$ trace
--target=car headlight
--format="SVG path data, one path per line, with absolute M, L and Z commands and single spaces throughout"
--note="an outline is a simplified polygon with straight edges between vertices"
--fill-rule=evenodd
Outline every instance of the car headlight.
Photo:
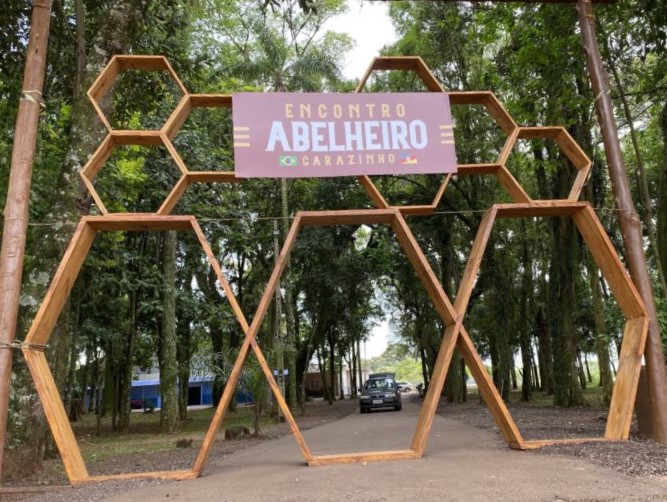
M 386 398 L 392 398 L 396 396 L 392 393 L 388 393 L 386 394 L 385 395 Z
M 365 395 L 363 394 L 359 397 L 362 399 L 371 399 L 371 396 L 369 395 Z

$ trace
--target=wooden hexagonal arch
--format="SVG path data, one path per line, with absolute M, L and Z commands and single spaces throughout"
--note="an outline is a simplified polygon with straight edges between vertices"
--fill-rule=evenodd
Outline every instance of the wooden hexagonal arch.
M 535 449 L 549 444 L 628 439 L 642 356 L 648 330 L 648 317 L 641 298 L 592 207 L 587 202 L 559 201 L 535 201 L 529 204 L 496 204 L 485 214 L 474 242 L 454 306 L 457 313 L 464 316 L 491 231 L 497 218 L 526 218 L 567 216 L 571 217 L 609 286 L 626 320 L 617 374 L 604 437 L 580 439 L 551 439 L 536 441 L 522 441 L 514 446 L 521 449 Z

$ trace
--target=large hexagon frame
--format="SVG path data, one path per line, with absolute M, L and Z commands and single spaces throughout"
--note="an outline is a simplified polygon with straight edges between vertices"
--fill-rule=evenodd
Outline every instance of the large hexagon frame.
M 533 449 L 559 443 L 574 443 L 628 439 L 644 347 L 648 331 L 648 317 L 642 300 L 595 212 L 588 202 L 558 201 L 534 201 L 528 204 L 496 204 L 485 213 L 470 253 L 468 262 L 454 305 L 457 315 L 465 314 L 479 268 L 495 221 L 500 218 L 571 217 L 609 286 L 625 318 L 623 342 L 618 362 L 618 369 L 606 426 L 604 437 L 533 440 L 523 440 L 512 446 L 521 449 Z
M 108 231 L 152 231 L 169 230 L 194 231 L 226 295 L 237 318 L 242 321 L 243 314 L 199 225 L 193 216 L 171 216 L 128 214 L 105 216 L 90 216 L 82 218 L 78 225 L 25 340 L 27 344 L 44 344 L 48 343 L 61 311 L 64 306 L 85 259 L 98 233 Z M 87 469 L 44 353 L 25 348 L 23 352 L 34 381 L 55 441 L 60 453 L 69 480 L 73 484 L 119 479 L 155 477 L 177 479 L 192 479 L 200 474 L 194 470 L 166 471 L 90 476 Z M 240 324 L 244 331 L 248 328 L 243 320 Z

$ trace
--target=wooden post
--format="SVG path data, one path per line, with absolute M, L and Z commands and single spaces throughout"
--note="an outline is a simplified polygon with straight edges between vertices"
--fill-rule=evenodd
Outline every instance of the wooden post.
M 4 226 L 0 259 L 0 479 L 1 475 L 6 434 L 13 351 L 11 349 L 15 336 L 27 230 L 32 168 L 35 152 L 45 68 L 51 9 L 51 0 L 34 0 L 31 22 L 31 27 L 22 89 L 16 122 L 10 174 L 4 216 Z
M 595 30 L 595 20 L 591 0 L 578 0 L 577 7 L 585 54 L 595 101 L 596 110 L 601 129 L 622 234 L 631 276 L 645 304 L 649 317 L 649 331 L 645 350 L 649 395 L 651 403 L 653 436 L 655 440 L 663 444 L 667 444 L 667 374 L 653 292 L 642 244 L 642 226 L 633 202 L 620 145 L 613 107 L 609 93 L 609 79 L 602 63 Z

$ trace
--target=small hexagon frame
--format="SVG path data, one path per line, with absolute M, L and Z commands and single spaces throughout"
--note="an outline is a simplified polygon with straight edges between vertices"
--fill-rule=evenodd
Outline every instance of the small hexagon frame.
M 100 103 L 120 73 L 126 70 L 159 71 L 164 71 L 168 73 L 181 92 L 182 96 L 186 96 L 188 92 L 181 80 L 164 56 L 154 55 L 117 55 L 112 57 L 107 65 L 98 76 L 91 86 L 87 93 L 88 96 L 101 121 L 109 132 L 117 131 L 111 125 L 102 108 Z

